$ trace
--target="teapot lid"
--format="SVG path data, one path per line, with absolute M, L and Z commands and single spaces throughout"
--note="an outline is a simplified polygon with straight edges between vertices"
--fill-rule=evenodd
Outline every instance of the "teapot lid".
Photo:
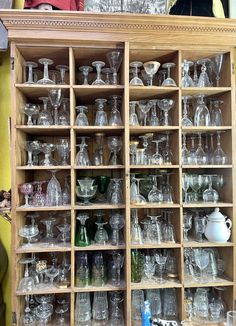
M 221 213 L 219 208 L 215 208 L 213 212 L 209 215 L 208 214 L 208 219 L 211 220 L 225 221 L 225 216 Z

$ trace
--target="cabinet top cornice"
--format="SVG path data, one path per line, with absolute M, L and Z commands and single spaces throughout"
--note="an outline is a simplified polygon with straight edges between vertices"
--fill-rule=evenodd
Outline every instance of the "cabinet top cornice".
M 10 40 L 37 40 L 41 39 L 74 40 L 81 36 L 83 40 L 90 37 L 92 32 L 96 35 L 96 39 L 108 40 L 113 39 L 115 33 L 118 41 L 128 41 L 143 42 L 147 41 L 146 36 L 150 42 L 158 37 L 158 41 L 169 43 L 193 44 L 196 40 L 201 44 L 207 43 L 213 45 L 236 45 L 236 20 L 199 17 L 146 15 L 119 13 L 111 14 L 84 12 L 20 10 L 0 10 L 0 18 L 8 31 Z

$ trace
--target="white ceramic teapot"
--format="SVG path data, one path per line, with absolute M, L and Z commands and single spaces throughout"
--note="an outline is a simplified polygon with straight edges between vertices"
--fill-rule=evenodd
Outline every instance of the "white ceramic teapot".
M 227 242 L 230 237 L 231 233 L 232 221 L 225 216 L 221 213 L 219 208 L 215 208 L 215 210 L 209 215 L 207 215 L 207 223 L 205 231 L 205 235 L 209 242 L 220 242 L 222 243 Z

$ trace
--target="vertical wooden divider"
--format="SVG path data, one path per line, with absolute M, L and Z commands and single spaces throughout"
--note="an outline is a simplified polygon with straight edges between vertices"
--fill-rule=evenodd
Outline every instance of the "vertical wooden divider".
M 126 204 L 125 213 L 126 216 L 125 221 L 125 228 L 126 256 L 126 318 L 127 326 L 131 326 L 131 259 L 130 242 L 131 244 L 130 237 L 130 179 L 129 156 L 129 98 L 129 43 L 125 41 L 124 54 L 124 106 L 125 110 L 124 117 L 125 135 L 124 133 L 125 145 L 124 149 L 125 151 L 125 187 L 126 191 L 125 196 L 125 206 Z

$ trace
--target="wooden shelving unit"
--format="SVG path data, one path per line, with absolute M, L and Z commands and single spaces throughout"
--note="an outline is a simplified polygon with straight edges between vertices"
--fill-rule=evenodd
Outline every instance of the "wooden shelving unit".
M 75 325 L 75 296 L 77 292 L 113 291 L 122 290 L 125 294 L 125 326 L 131 326 L 131 298 L 132 290 L 143 289 L 176 288 L 179 304 L 179 320 L 185 319 L 184 304 L 184 292 L 186 288 L 222 286 L 226 288 L 224 299 L 229 310 L 233 308 L 233 302 L 235 291 L 235 203 L 235 157 L 232 144 L 235 138 L 236 122 L 235 116 L 234 55 L 236 22 L 232 20 L 224 20 L 199 18 L 116 14 L 100 14 L 64 12 L 0 11 L 0 18 L 8 30 L 11 43 L 12 73 L 12 86 L 11 90 L 12 102 L 11 124 L 12 172 L 12 268 L 13 272 L 12 285 L 12 309 L 16 314 L 18 322 L 24 306 L 23 296 L 27 293 L 17 291 L 18 284 L 23 272 L 18 263 L 19 258 L 31 252 L 45 254 L 49 252 L 64 252 L 70 257 L 71 267 L 71 285 L 66 289 L 43 289 L 34 291 L 26 294 L 59 293 L 70 293 L 70 307 L 71 325 Z M 53 138 L 66 137 L 70 139 L 71 151 L 70 166 L 56 166 L 59 171 L 59 179 L 69 173 L 71 180 L 71 205 L 56 207 L 21 207 L 22 202 L 18 190 L 18 185 L 25 181 L 32 181 L 41 177 L 48 178 L 50 174 L 44 172 L 55 167 L 26 167 L 26 159 L 19 144 L 26 139 L 36 139 L 40 136 Z M 47 95 L 48 89 L 56 86 L 40 85 L 24 85 L 25 75 L 23 64 L 25 60 L 37 61 L 41 57 L 53 59 L 56 64 L 62 63 L 69 65 L 68 85 L 55 87 L 63 88 L 65 96 L 70 99 L 70 126 L 27 126 L 20 111 L 26 102 L 38 102 L 38 97 Z M 80 251 L 94 252 L 99 251 L 122 250 L 125 256 L 124 282 L 119 288 L 112 286 L 80 288 L 75 286 L 75 270 L 76 253 Z M 102 209 L 108 213 L 113 209 L 120 209 L 125 214 L 124 245 L 116 247 L 111 245 L 101 246 L 75 247 L 76 217 L 77 212 L 85 210 L 91 212 Z M 34 211 L 45 214 L 51 211 L 58 213 L 65 211 L 71 211 L 71 243 L 69 247 L 51 247 L 39 248 L 35 245 L 31 249 L 22 247 L 22 240 L 18 234 L 19 227 L 25 223 L 25 213 Z M 183 213 L 186 208 L 225 208 L 233 221 L 233 230 L 230 242 L 226 244 L 183 242 Z M 131 244 L 130 230 L 131 226 L 131 211 L 134 207 L 139 210 L 171 208 L 176 211 L 174 224 L 176 228 L 177 243 L 135 245 Z M 158 248 L 172 248 L 178 257 L 179 278 L 162 284 L 151 282 L 131 283 L 131 249 L 156 249 Z M 224 166 L 211 165 L 203 166 L 190 166 L 181 164 L 182 133 L 214 132 L 226 129 L 227 133 L 224 143 L 231 158 L 231 162 Z M 129 155 L 129 141 L 131 137 L 151 132 L 161 133 L 167 131 L 174 133 L 174 154 L 176 162 L 172 165 L 164 166 L 130 166 Z M 162 169 L 174 172 L 174 178 L 170 181 L 174 187 L 176 200 L 174 204 L 157 204 L 135 205 L 130 202 L 130 173 L 137 171 L 151 174 L 153 169 Z M 193 282 L 185 279 L 183 249 L 189 247 L 220 247 L 221 253 L 230 254 L 226 266 L 226 273 L 229 279 L 224 278 L 208 283 Z M 98 132 L 107 135 L 119 135 L 123 138 L 122 165 L 98 167 L 94 166 L 80 167 L 75 165 L 77 137 L 82 135 L 91 137 L 89 148 L 92 154 L 94 134 Z M 88 206 L 78 205 L 75 190 L 76 181 L 80 175 L 96 176 L 103 173 L 123 178 L 124 205 L 95 204 Z M 225 126 L 220 127 L 181 127 L 182 105 L 181 97 L 185 95 L 205 94 L 209 97 L 214 96 L 224 100 L 223 113 Z M 182 198 L 182 171 L 199 171 L 203 172 L 208 171 L 220 171 L 227 179 L 221 192 L 222 200 L 216 204 L 208 203 L 184 204 Z M 193 60 L 206 57 L 212 57 L 218 53 L 225 53 L 225 60 L 219 87 L 199 88 L 181 88 L 181 63 L 184 59 Z M 123 48 L 124 56 L 119 74 L 120 86 L 84 86 L 77 83 L 78 67 L 96 60 L 105 60 L 105 55 L 110 49 Z M 173 126 L 143 127 L 129 127 L 129 101 L 134 100 L 164 98 L 175 98 L 175 105 L 171 112 Z M 169 60 L 175 62 L 177 66 L 171 71 L 178 87 L 139 87 L 129 86 L 129 63 L 134 60 L 146 61 L 151 60 L 159 60 L 163 63 Z M 88 105 L 90 122 L 94 119 L 94 99 L 101 97 L 106 98 L 115 94 L 122 95 L 122 106 L 121 111 L 124 127 L 96 127 L 92 125 L 85 127 L 79 127 L 74 125 L 76 115 L 75 106 L 79 104 Z

